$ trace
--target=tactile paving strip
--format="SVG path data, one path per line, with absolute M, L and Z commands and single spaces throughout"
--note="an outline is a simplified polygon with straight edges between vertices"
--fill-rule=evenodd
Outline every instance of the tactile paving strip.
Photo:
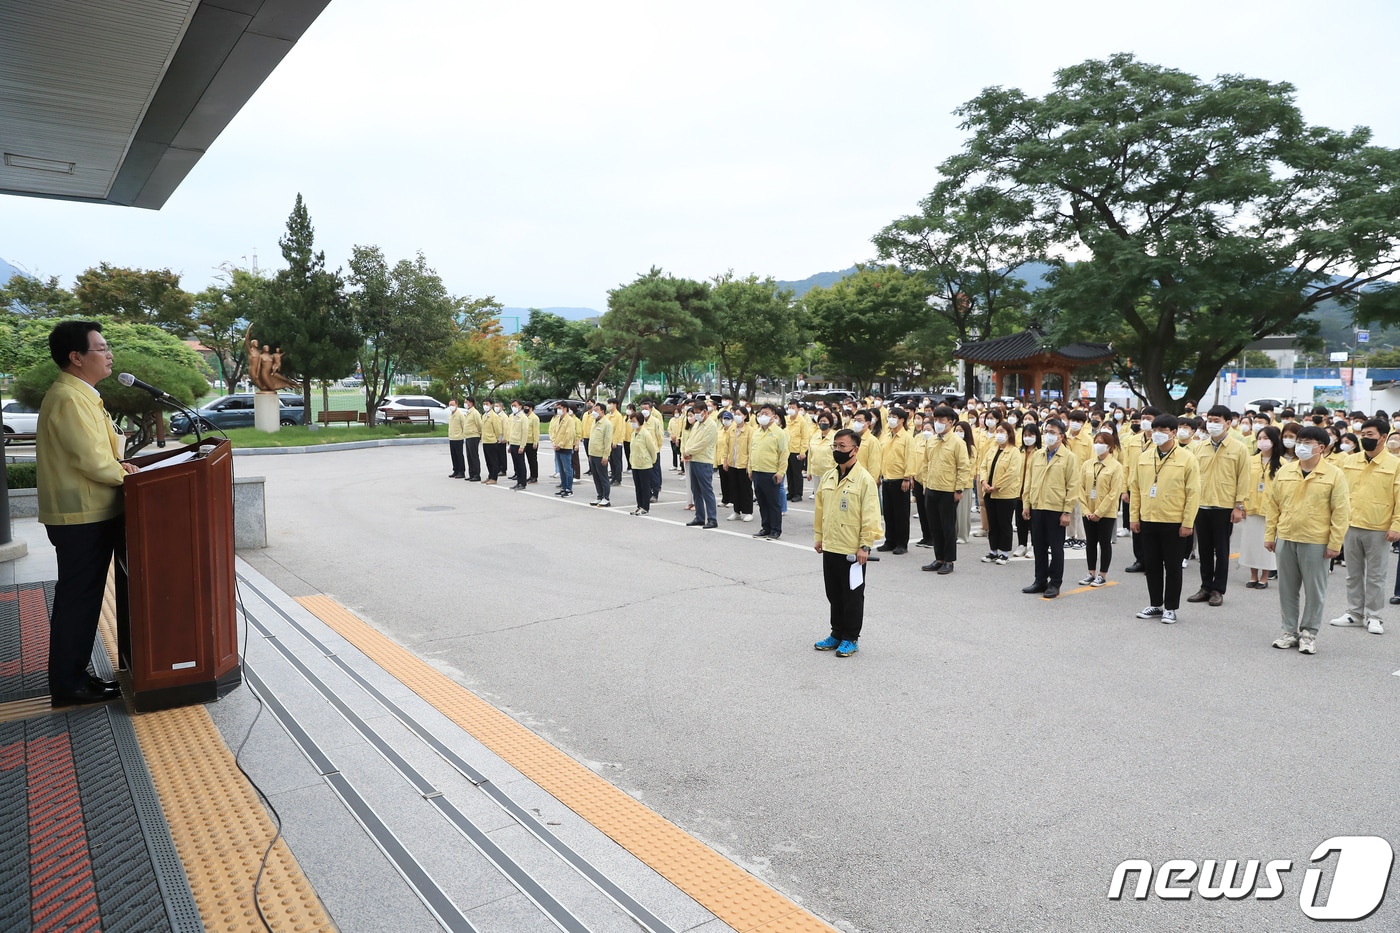
M 740 933 L 835 933 L 834 928 L 611 784 L 379 632 L 327 596 L 298 597 L 298 602 L 492 751 Z

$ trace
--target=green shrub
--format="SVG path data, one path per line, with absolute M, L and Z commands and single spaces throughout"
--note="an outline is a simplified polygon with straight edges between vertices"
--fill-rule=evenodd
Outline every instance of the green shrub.
M 8 463 L 6 467 L 8 488 L 13 489 L 31 489 L 37 487 L 37 464 L 29 462 Z

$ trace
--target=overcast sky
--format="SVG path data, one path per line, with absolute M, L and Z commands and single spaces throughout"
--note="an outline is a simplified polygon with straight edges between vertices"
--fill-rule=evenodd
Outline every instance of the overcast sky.
M 951 111 L 989 85 L 1006 85 L 1044 94 L 1055 69 L 1121 51 L 1205 77 L 1232 72 L 1294 84 L 1306 120 L 1338 128 L 1369 124 L 1381 145 L 1400 146 L 1393 45 L 1400 19 L 1395 0 L 1127 3 L 1122 0 L 983 0 L 979 2 L 787 2 L 627 3 L 334 0 L 159 212 L 21 198 L 0 198 L 0 256 L 32 272 L 64 280 L 101 261 L 137 267 L 171 267 L 193 291 L 208 285 L 221 263 L 281 265 L 277 242 L 298 191 L 304 194 L 329 264 L 344 265 L 353 244 L 379 244 L 392 261 L 422 251 L 453 293 L 495 297 L 507 306 L 606 306 L 606 291 L 656 264 L 676 274 L 703 279 L 729 269 L 793 280 L 872 258 L 870 236 L 888 221 L 912 211 L 935 182 L 935 167 L 965 139 Z

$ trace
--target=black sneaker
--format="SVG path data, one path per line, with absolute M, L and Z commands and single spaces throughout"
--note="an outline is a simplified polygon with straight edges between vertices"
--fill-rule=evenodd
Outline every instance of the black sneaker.
M 1125 573 L 1140 573 L 1144 572 L 1141 562 L 1135 561 L 1123 569 Z

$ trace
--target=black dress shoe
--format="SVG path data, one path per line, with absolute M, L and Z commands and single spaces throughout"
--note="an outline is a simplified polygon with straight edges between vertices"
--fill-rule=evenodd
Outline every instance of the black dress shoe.
M 937 570 L 937 574 L 944 575 L 950 574 L 954 572 L 954 562 L 946 562 Z
M 1393 596 L 1389 598 L 1389 604 L 1394 605 L 1400 605 L 1400 596 Z
M 1053 599 L 1058 597 L 1060 592 L 1058 587 L 1052 586 L 1048 586 L 1041 595 L 1043 599 Z
M 1124 569 L 1126 573 L 1140 573 L 1144 572 L 1141 563 L 1137 561 L 1135 561 Z
M 766 538 L 770 536 L 770 531 L 767 529 L 761 529 L 757 532 L 752 535 L 753 538 Z
M 925 571 L 934 572 L 940 570 L 944 563 L 942 560 L 935 560 L 929 564 L 921 566 L 921 570 Z
M 464 474 L 453 473 L 449 474 L 448 478 L 460 479 L 464 478 Z
M 95 689 L 120 691 L 120 684 L 116 681 L 112 681 L 104 680 L 89 674 L 89 685 Z
M 1026 594 L 1043 594 L 1047 592 L 1048 588 L 1046 584 L 1036 583 L 1024 588 L 1021 591 Z
M 893 554 L 896 556 L 907 554 L 907 548 L 901 547 L 897 547 L 893 549 Z
M 717 521 L 708 521 L 703 524 L 703 529 L 714 529 L 718 528 Z
M 71 692 L 55 693 L 51 696 L 51 706 L 56 707 L 105 702 L 121 698 L 120 687 L 114 684 L 111 688 L 100 688 L 90 684 L 80 690 Z
M 779 532 L 771 532 L 768 536 L 768 540 L 777 540 L 781 538 L 782 534 L 779 530 Z
M 705 523 L 701 519 L 697 518 L 687 523 L 686 522 L 686 527 L 702 527 Z
M 888 552 L 894 550 L 893 544 L 885 543 L 876 548 L 877 551 L 882 552 Z

